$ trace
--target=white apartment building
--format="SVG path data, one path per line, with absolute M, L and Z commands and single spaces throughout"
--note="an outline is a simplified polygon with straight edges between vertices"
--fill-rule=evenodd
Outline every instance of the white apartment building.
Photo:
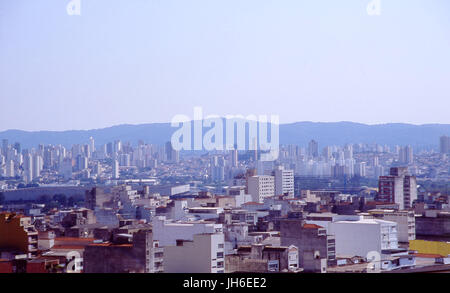
M 114 179 L 118 179 L 120 177 L 120 173 L 119 164 L 118 160 L 114 160 L 112 166 L 112 178 Z
M 224 212 L 224 209 L 221 207 L 192 207 L 188 209 L 188 213 L 187 214 L 188 216 L 192 216 L 200 220 L 209 220 L 218 219 L 220 214 Z
M 341 221 L 357 221 L 363 218 L 361 217 L 363 216 L 355 215 L 340 215 L 333 213 L 309 213 L 306 217 L 306 223 L 309 224 L 314 224 L 322 227 L 326 229 L 327 234 L 330 234 L 331 228 L 330 229 L 331 223 Z
M 387 221 L 391 221 L 397 223 L 398 227 L 398 241 L 403 243 L 407 243 L 411 240 L 416 240 L 415 225 L 415 216 L 413 211 L 401 211 L 387 210 L 376 209 L 368 211 L 370 215 L 376 218 L 381 218 Z
M 4 167 L 3 174 L 6 177 L 14 177 L 15 175 L 15 170 L 14 161 L 10 160 L 6 162 Z
M 206 233 L 193 235 L 193 240 L 178 240 L 175 245 L 166 246 L 164 249 L 164 273 L 225 273 L 224 233 Z
M 264 202 L 264 198 L 271 197 L 275 195 L 275 177 L 267 175 L 259 175 L 253 176 L 248 178 L 248 192 L 252 197 L 252 201 L 261 203 Z
M 331 222 L 329 226 L 329 233 L 335 236 L 336 254 L 338 256 L 360 256 L 366 258 L 369 252 L 377 252 L 381 255 L 382 251 L 385 250 L 398 249 L 397 225 L 395 222 L 373 219 L 361 219 L 356 221 L 341 221 Z
M 245 186 L 231 186 L 229 187 L 225 187 L 227 196 L 232 196 L 236 199 L 235 200 L 236 207 L 240 207 L 244 204 L 252 201 L 252 199 L 251 195 L 246 193 L 245 190 Z
M 160 246 L 176 246 L 177 240 L 193 240 L 195 234 L 216 233 L 223 233 L 223 224 L 216 224 L 212 222 L 200 221 L 178 221 L 168 220 L 163 216 L 153 217 L 152 223 L 153 227 L 153 239 L 159 241 Z
M 294 171 L 292 170 L 288 170 L 284 169 L 281 165 L 273 172 L 273 174 L 275 178 L 275 194 L 278 195 L 282 195 L 286 194 L 290 197 L 294 197 Z

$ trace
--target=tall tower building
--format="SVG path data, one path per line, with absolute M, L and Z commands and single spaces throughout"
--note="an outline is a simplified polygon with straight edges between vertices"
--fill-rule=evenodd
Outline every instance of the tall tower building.
M 223 181 L 225 178 L 225 161 L 223 157 L 215 156 L 214 155 L 211 159 L 210 164 L 210 169 L 211 177 L 212 181 L 218 182 L 219 181 Z
M 275 196 L 275 191 L 274 176 L 262 175 L 258 175 L 256 176 L 248 177 L 247 182 L 248 192 L 252 197 L 253 202 L 258 202 L 263 203 L 265 198 Z
M 73 162 L 72 159 L 68 158 L 64 158 L 60 166 L 60 173 L 63 175 L 64 179 L 71 179 L 72 177 L 73 166 Z
M 16 153 L 21 153 L 21 144 L 17 142 L 14 144 L 14 149 L 18 152 Z
M 115 153 L 119 153 L 122 149 L 122 144 L 120 140 L 118 140 L 114 142 L 114 151 Z
M 95 142 L 93 137 L 90 137 L 89 140 L 89 145 L 90 151 L 91 153 L 95 152 Z
M 24 181 L 28 183 L 29 183 L 34 179 L 33 174 L 33 159 L 31 154 L 29 153 L 27 153 L 24 157 Z
M 172 144 L 170 141 L 165 143 L 165 152 L 167 161 L 176 163 L 179 162 L 179 151 L 173 149 Z
M 345 160 L 349 160 L 353 159 L 353 146 L 351 145 L 346 145 L 344 148 L 344 158 Z
M 366 162 L 361 162 L 356 165 L 356 175 L 360 177 L 366 177 Z
M 112 169 L 112 178 L 114 179 L 118 179 L 120 177 L 120 173 L 119 164 L 118 160 L 114 160 L 113 162 Z
M 275 179 L 275 195 L 287 195 L 288 197 L 293 198 L 294 196 L 294 171 L 292 170 L 288 170 L 281 166 L 279 166 L 273 171 L 273 175 Z
M 230 151 L 230 157 L 231 167 L 238 167 L 238 150 L 236 149 L 234 149 Z
M 308 145 L 308 156 L 316 158 L 317 156 L 318 158 L 318 144 L 315 140 L 311 140 Z
M 33 158 L 33 177 L 35 178 L 40 177 L 41 170 L 43 169 L 43 158 L 39 155 L 34 155 Z
M 402 210 L 411 208 L 413 201 L 417 199 L 417 184 L 415 176 L 410 176 L 406 167 L 394 167 L 390 169 L 390 176 L 379 176 L 379 190 L 377 198 L 380 201 L 399 204 L 399 208 Z
M 408 165 L 413 163 L 413 150 L 411 146 L 406 146 L 399 149 L 399 161 L 400 163 Z
M 445 154 L 450 153 L 450 137 L 448 136 L 443 136 L 441 137 L 440 138 L 440 153 Z
M 8 145 L 8 139 L 3 139 L 2 142 L 2 153 L 6 158 L 8 154 L 9 143 Z
M 13 177 L 15 176 L 15 172 L 14 161 L 10 160 L 9 160 L 5 163 L 4 174 L 2 174 L 6 177 Z

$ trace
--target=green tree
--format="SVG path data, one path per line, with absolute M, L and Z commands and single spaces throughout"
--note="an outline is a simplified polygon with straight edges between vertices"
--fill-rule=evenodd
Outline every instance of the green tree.
M 56 194 L 53 196 L 53 200 L 57 202 L 62 206 L 66 206 L 68 202 L 66 195 L 62 194 Z

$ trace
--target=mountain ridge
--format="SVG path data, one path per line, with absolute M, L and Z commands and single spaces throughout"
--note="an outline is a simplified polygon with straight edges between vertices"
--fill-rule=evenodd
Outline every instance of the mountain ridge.
M 450 135 L 450 124 L 444 124 L 432 123 L 428 124 L 388 123 L 372 125 L 348 121 L 334 122 L 322 122 L 301 121 L 292 123 L 280 124 L 280 144 L 289 144 L 305 145 L 312 139 L 316 140 L 321 146 L 330 145 L 342 145 L 348 143 L 374 143 L 391 145 L 411 145 L 415 147 L 422 147 L 437 146 L 439 142 L 439 137 L 443 135 Z M 8 139 L 10 143 L 19 142 L 25 148 L 35 147 L 39 144 L 61 144 L 67 146 L 75 144 L 85 144 L 91 136 L 95 138 L 96 144 L 101 145 L 119 139 L 124 142 L 128 141 L 135 145 L 140 139 L 146 143 L 163 144 L 170 139 L 171 135 L 178 128 L 173 128 L 170 123 L 147 123 L 143 124 L 123 124 L 102 128 L 86 130 L 76 130 L 54 131 L 49 130 L 35 131 L 27 131 L 15 129 L 0 131 L 0 139 Z

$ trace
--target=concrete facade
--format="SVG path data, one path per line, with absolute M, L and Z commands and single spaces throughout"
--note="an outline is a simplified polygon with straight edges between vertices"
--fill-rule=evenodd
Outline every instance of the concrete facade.
M 311 252 L 318 254 L 321 259 L 326 259 L 328 267 L 336 264 L 335 241 L 334 236 L 326 234 L 326 229 L 320 226 L 312 224 L 306 224 L 303 220 L 295 219 L 287 219 L 280 221 L 280 227 L 281 245 L 286 246 L 295 245 L 298 249 L 299 260 L 298 262 L 300 268 L 304 268 L 304 256 Z
M 166 246 L 164 249 L 164 273 L 225 273 L 225 267 L 224 242 L 224 237 L 223 233 L 206 233 L 193 235 L 193 241 L 178 240 L 175 246 Z

